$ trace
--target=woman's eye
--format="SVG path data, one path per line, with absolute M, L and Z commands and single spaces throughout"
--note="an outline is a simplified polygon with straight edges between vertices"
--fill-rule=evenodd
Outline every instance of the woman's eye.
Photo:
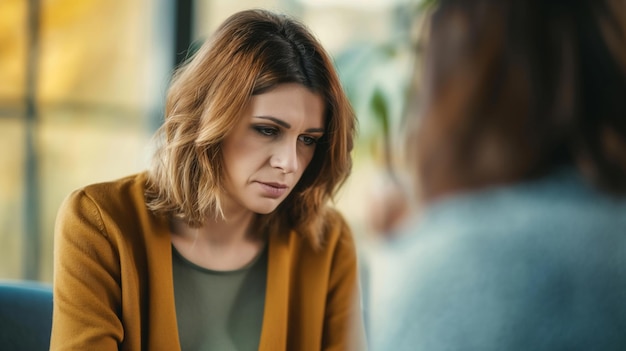
M 276 128 L 259 126 L 255 127 L 255 129 L 258 133 L 259 133 L 266 136 L 274 136 L 278 134 L 278 130 Z
M 317 139 L 313 137 L 307 136 L 300 136 L 300 140 L 306 145 L 313 145 L 317 143 Z

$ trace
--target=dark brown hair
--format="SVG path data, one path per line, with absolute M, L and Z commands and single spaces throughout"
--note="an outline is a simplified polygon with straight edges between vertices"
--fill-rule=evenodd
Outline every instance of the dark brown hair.
M 319 42 L 304 25 L 292 18 L 263 10 L 247 10 L 232 15 L 217 29 L 212 38 L 202 45 L 192 59 L 176 72 L 168 92 L 164 123 L 157 135 L 161 138 L 150 173 L 150 187 L 147 194 L 149 207 L 153 210 L 184 218 L 191 226 L 200 226 L 209 215 L 220 215 L 224 173 L 221 146 L 224 139 L 238 122 L 252 96 L 268 91 L 282 83 L 298 83 L 321 95 L 325 102 L 325 133 L 317 146 L 312 160 L 293 191 L 273 213 L 257 217 L 258 230 L 285 233 L 295 230 L 311 239 L 314 244 L 319 246 L 324 207 L 350 173 L 353 142 L 356 120 L 352 109 L 342 87 L 330 57 Z
M 409 119 L 410 127 L 407 142 L 411 162 L 417 172 L 420 196 L 430 201 L 450 193 L 528 179 L 548 173 L 556 167 L 569 164 L 580 168 L 585 176 L 603 189 L 615 193 L 624 193 L 626 187 L 626 2 L 607 0 L 473 0 L 441 0 L 432 14 L 425 47 L 423 77 L 420 83 L 420 118 Z

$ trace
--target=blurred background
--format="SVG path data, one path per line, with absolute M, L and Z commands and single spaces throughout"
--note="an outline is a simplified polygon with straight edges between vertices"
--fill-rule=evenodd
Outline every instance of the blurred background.
M 398 139 L 412 68 L 413 20 L 419 11 L 411 0 L 125 0 L 0 0 L 0 279 L 27 279 L 52 282 L 52 246 L 55 216 L 62 200 L 73 190 L 89 183 L 110 180 L 145 169 L 151 154 L 151 136 L 161 123 L 164 97 L 172 71 L 186 57 L 188 49 L 211 34 L 220 23 L 234 12 L 249 8 L 264 8 L 296 16 L 309 26 L 331 54 L 359 119 L 359 137 L 355 146 L 353 174 L 336 199 L 336 206 L 343 211 L 353 228 L 359 244 L 365 242 L 372 234 L 367 219 L 372 196 L 396 155 L 392 146 Z

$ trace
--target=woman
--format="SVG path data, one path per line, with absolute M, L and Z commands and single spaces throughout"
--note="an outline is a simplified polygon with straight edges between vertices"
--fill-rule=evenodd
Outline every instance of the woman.
M 167 98 L 165 122 L 158 132 L 160 139 L 152 167 L 147 172 L 77 190 L 62 204 L 56 225 L 52 349 L 118 350 L 337 350 L 360 349 L 362 337 L 357 287 L 357 265 L 351 232 L 340 214 L 326 205 L 350 172 L 355 118 L 327 52 L 304 26 L 293 19 L 261 10 L 251 10 L 233 14 L 174 77 Z
M 420 85 L 420 118 L 411 118 L 407 142 L 409 161 L 423 211 L 412 219 L 410 229 L 389 248 L 391 267 L 375 286 L 394 288 L 375 292 L 374 350 L 622 350 L 626 344 L 626 154 L 626 5 L 625 1 L 597 0 L 547 1 L 541 0 L 440 0 L 430 19 L 423 78 Z

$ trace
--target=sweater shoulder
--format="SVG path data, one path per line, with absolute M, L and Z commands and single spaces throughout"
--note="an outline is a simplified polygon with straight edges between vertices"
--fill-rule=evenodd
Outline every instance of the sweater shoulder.
M 354 249 L 354 243 L 353 234 L 351 229 L 343 214 L 337 208 L 327 206 L 323 214 L 324 218 L 323 239 L 322 246 L 336 249 L 340 246 L 347 246 L 352 249 Z
M 91 216 L 97 216 L 99 221 L 103 221 L 104 223 L 115 222 L 121 225 L 125 223 L 128 225 L 135 222 L 149 211 L 145 201 L 146 173 L 139 173 L 127 176 L 115 180 L 90 184 L 75 190 L 66 198 L 61 208 L 60 213 L 67 213 L 69 210 Z
M 137 173 L 114 180 L 104 182 L 94 183 L 75 190 L 73 194 L 82 194 L 90 199 L 100 207 L 107 208 L 127 208 L 131 206 L 145 205 L 145 198 L 144 196 L 147 178 L 145 173 Z

